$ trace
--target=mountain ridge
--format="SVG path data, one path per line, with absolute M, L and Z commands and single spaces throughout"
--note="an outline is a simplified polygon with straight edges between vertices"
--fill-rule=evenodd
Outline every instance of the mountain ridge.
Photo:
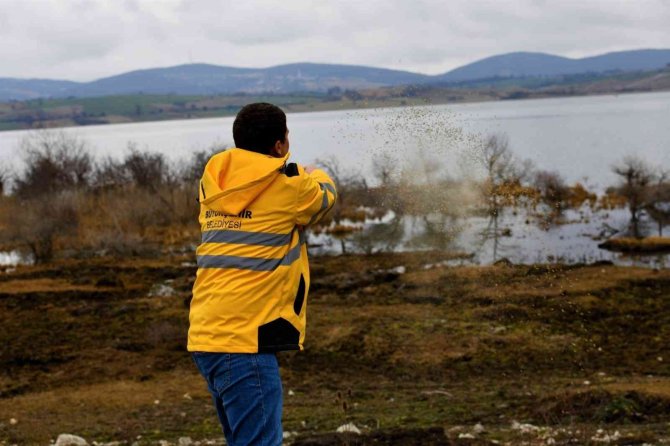
M 402 85 L 466 83 L 492 78 L 554 77 L 573 74 L 642 71 L 662 68 L 670 64 L 670 49 L 641 49 L 615 52 L 581 58 L 572 58 L 537 52 L 517 52 L 500 54 L 484 58 L 438 75 L 429 75 L 407 71 L 359 65 L 339 64 L 325 64 L 306 62 L 277 65 L 264 68 L 244 68 L 203 63 L 185 64 L 168 67 L 138 69 L 86 82 L 78 82 L 66 80 L 40 79 L 0 78 L 0 100 L 22 100 L 53 97 L 90 97 L 141 93 L 150 94 L 208 95 L 242 93 L 261 93 L 326 92 L 330 89 L 360 89 Z
M 670 49 L 641 49 L 606 53 L 599 55 L 580 58 L 569 58 L 541 52 L 514 52 L 491 56 L 487 57 L 437 76 L 441 81 L 453 81 L 476 80 L 498 77 L 517 77 L 556 76 L 587 73 L 603 73 L 611 71 L 644 71 L 662 68 L 670 62 Z

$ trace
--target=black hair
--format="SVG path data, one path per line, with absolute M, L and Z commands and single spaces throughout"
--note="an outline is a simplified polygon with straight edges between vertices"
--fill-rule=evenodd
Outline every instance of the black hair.
M 286 114 L 278 107 L 269 103 L 260 102 L 249 104 L 243 107 L 238 113 L 233 124 L 233 135 L 235 147 L 263 154 L 270 154 L 277 141 L 285 142 L 285 137 L 287 129 L 286 122 Z

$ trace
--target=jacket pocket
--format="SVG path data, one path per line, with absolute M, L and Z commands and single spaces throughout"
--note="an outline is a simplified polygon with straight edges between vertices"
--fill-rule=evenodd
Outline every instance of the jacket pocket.
M 294 304 L 293 308 L 296 315 L 299 315 L 302 309 L 304 303 L 305 295 L 305 282 L 304 277 L 301 273 L 298 289 L 294 300 Z
M 267 353 L 285 350 L 299 350 L 299 344 L 300 332 L 287 320 L 283 318 L 279 318 L 262 325 L 258 329 L 258 353 Z

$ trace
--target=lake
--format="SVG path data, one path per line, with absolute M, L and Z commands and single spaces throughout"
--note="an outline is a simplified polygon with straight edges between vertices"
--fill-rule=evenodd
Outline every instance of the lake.
M 656 93 L 507 101 L 415 107 L 396 109 L 374 109 L 290 114 L 288 118 L 292 157 L 299 162 L 311 163 L 314 159 L 337 155 L 345 167 L 356 168 L 367 176 L 372 158 L 387 150 L 401 160 L 413 157 L 419 148 L 440 160 L 455 174 L 463 156 L 467 158 L 477 139 L 491 133 L 504 133 L 509 137 L 510 147 L 519 157 L 532 160 L 538 168 L 557 170 L 570 182 L 587 180 L 587 184 L 599 189 L 616 181 L 610 170 L 611 164 L 630 154 L 635 154 L 656 165 L 670 166 L 670 93 Z M 140 147 L 162 152 L 174 160 L 186 155 L 191 151 L 208 147 L 213 144 L 232 145 L 232 117 L 81 127 L 65 129 L 87 141 L 95 154 L 118 156 L 124 153 L 130 140 Z M 0 132 L 0 163 L 19 166 L 18 146 L 26 131 Z

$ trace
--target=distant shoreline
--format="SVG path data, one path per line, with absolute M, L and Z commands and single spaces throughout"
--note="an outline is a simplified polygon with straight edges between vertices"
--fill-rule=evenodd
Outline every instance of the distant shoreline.
M 288 113 L 299 113 L 394 108 L 412 106 L 421 106 L 560 98 L 621 95 L 651 93 L 661 93 L 670 91 L 670 86 L 653 89 L 618 89 L 609 84 L 596 89 L 591 84 L 584 86 L 570 86 L 539 90 L 507 89 L 478 89 L 474 90 L 437 87 L 418 88 L 415 92 L 409 87 L 393 87 L 364 90 L 335 98 L 329 96 L 304 93 L 289 95 L 240 95 L 218 96 L 139 95 L 113 96 L 90 98 L 46 99 L 7 103 L 0 103 L 0 132 L 55 128 L 65 128 L 180 120 L 231 117 L 246 103 L 261 101 L 273 102 L 281 107 Z

